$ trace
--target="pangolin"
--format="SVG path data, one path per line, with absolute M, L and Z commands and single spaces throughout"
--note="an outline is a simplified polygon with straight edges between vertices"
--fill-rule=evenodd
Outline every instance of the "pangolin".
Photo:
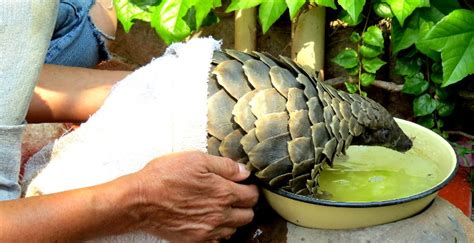
M 287 57 L 281 56 L 277 59 L 268 54 L 256 52 L 249 54 L 232 50 L 214 52 L 208 87 L 208 153 L 226 157 L 245 164 L 258 179 L 270 186 L 298 194 L 318 197 L 318 179 L 324 163 L 331 165 L 335 157 L 343 153 L 351 145 L 378 145 L 404 152 L 412 148 L 412 142 L 402 131 L 388 111 L 382 106 L 369 98 L 347 93 L 336 89 L 320 81 L 316 74 L 312 74 Z

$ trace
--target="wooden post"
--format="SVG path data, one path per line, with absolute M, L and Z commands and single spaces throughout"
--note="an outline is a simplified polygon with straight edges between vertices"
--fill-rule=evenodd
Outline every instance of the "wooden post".
M 325 37 L 325 7 L 318 7 L 309 5 L 307 9 L 302 11 L 301 13 L 292 24 L 292 44 L 291 53 L 293 60 L 300 64 L 306 68 L 319 72 L 321 79 L 323 79 L 324 59 Z
M 247 9 L 235 11 L 235 22 L 234 49 L 246 52 L 250 52 L 256 49 L 256 7 Z

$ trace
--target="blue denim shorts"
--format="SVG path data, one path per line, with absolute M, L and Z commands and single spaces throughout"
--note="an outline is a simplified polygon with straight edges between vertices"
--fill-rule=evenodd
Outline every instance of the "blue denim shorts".
M 53 35 L 46 56 L 44 63 L 68 66 L 87 67 L 93 67 L 103 60 L 108 60 L 110 57 L 105 44 L 105 39 L 113 39 L 96 28 L 89 15 L 89 12 L 96 0 L 61 0 L 59 6 L 57 19 Z

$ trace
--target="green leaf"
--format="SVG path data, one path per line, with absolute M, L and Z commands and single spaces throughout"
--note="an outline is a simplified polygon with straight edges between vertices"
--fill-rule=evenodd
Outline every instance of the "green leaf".
M 342 8 L 347 11 L 350 16 L 353 20 L 357 20 L 359 17 L 361 13 L 366 1 L 364 0 L 338 0 L 339 6 L 340 4 Z
M 361 95 L 359 96 L 367 97 L 367 92 L 361 90 L 359 94 Z
M 354 49 L 348 48 L 341 52 L 334 58 L 331 60 L 335 63 L 347 69 L 356 67 L 358 64 L 358 57 L 357 53 Z
M 413 11 L 417 8 L 422 7 L 430 7 L 429 0 L 385 0 L 390 6 L 393 13 L 400 23 L 402 27 L 406 18 L 411 15 Z
M 370 86 L 375 80 L 375 74 L 369 73 L 362 73 L 360 79 L 361 85 L 366 86 Z
M 346 69 L 347 73 L 352 76 L 354 76 L 358 74 L 359 72 L 359 65 L 356 66 L 352 68 Z
M 430 74 L 431 81 L 432 81 L 437 84 L 442 84 L 443 80 L 442 66 L 441 63 L 437 62 L 435 62 L 432 64 L 431 71 L 431 76 Z
M 151 13 L 146 9 L 144 9 L 137 5 L 132 3 L 127 0 L 115 0 L 114 2 L 114 6 L 116 10 L 117 18 L 119 20 L 123 27 L 125 32 L 129 32 L 134 23 L 134 20 L 141 20 L 149 22 L 151 18 Z
M 419 15 L 423 17 L 426 21 L 430 21 L 436 23 L 440 21 L 443 17 L 447 15 L 451 12 L 457 9 L 461 8 L 461 7 L 458 2 L 459 1 L 445 0 L 430 0 L 430 5 L 432 5 L 428 8 L 418 8 L 417 11 L 419 11 Z
M 155 29 L 162 39 L 168 44 L 177 41 L 181 41 L 193 31 L 198 29 L 204 24 L 210 24 L 218 21 L 217 17 L 211 13 L 212 9 L 221 5 L 221 0 L 206 1 L 192 0 L 115 0 L 114 3 L 118 18 L 124 27 L 124 31 L 128 32 L 133 24 L 133 20 L 141 20 L 151 22 L 151 26 Z
M 382 2 L 378 2 L 373 4 L 373 9 L 376 14 L 380 17 L 385 18 L 389 18 L 393 17 L 393 14 L 391 10 L 389 5 L 386 3 Z
M 445 117 L 451 115 L 454 110 L 455 106 L 455 103 L 443 101 L 438 101 L 437 103 L 437 107 L 438 113 L 441 117 Z
M 443 82 L 443 77 L 442 73 L 432 73 L 430 77 L 432 79 L 430 80 L 437 84 L 442 84 Z
M 220 20 L 219 19 L 217 15 L 212 11 L 211 11 L 202 22 L 201 26 L 204 27 L 219 23 Z
M 191 6 L 187 11 L 183 18 L 182 18 L 191 30 L 192 31 L 196 30 L 198 27 L 197 28 L 196 15 L 196 8 L 193 6 Z
M 237 10 L 241 10 L 249 8 L 254 7 L 262 3 L 262 0 L 232 0 L 226 10 L 227 13 L 230 12 Z
M 161 2 L 161 0 L 129 0 L 130 3 L 136 5 L 136 6 L 144 8 L 150 6 L 156 6 L 160 4 Z M 120 1 L 121 0 L 116 0 L 116 2 Z
M 337 8 L 335 4 L 335 1 L 333 0 L 315 0 L 314 2 L 319 6 L 323 6 L 332 8 L 332 9 L 336 10 Z
M 386 62 L 377 57 L 376 58 L 366 59 L 367 58 L 362 58 L 362 63 L 364 70 L 370 73 L 374 73 L 383 66 Z
M 433 115 L 429 114 L 431 115 L 422 116 L 417 119 L 417 123 L 425 127 L 430 129 L 434 127 L 435 125 L 435 121 Z
M 441 130 L 437 128 L 434 128 L 431 130 L 441 136 L 442 132 Z
M 398 58 L 396 62 L 395 68 L 394 70 L 396 74 L 403 76 L 412 76 L 416 74 L 421 71 L 422 60 L 419 58 Z
M 364 43 L 367 44 L 374 46 L 383 48 L 384 46 L 384 41 L 383 37 L 382 32 L 377 26 L 371 26 L 367 28 L 367 31 L 362 34 L 362 38 Z
M 361 39 L 361 37 L 359 33 L 357 32 L 352 32 L 350 38 L 351 42 L 356 43 L 358 43 Z
M 298 12 L 304 4 L 305 4 L 306 0 L 285 0 L 286 3 L 288 7 L 290 15 L 290 19 L 292 19 L 293 20 L 296 16 Z
M 379 47 L 375 47 L 370 45 L 362 45 L 359 50 L 359 51 L 361 55 L 362 56 L 366 58 L 371 58 L 376 57 L 381 54 L 383 53 L 383 49 Z
M 442 73 L 442 66 L 440 62 L 434 62 L 431 67 L 431 71 L 434 73 L 437 72 Z
M 443 68 L 443 87 L 457 82 L 470 74 L 474 73 L 474 65 L 472 65 L 474 58 L 474 23 L 474 10 L 459 9 L 452 12 L 435 25 L 428 33 L 423 41 L 434 50 L 441 52 L 441 56 Z
M 421 94 L 426 91 L 429 87 L 429 83 L 425 80 L 424 81 L 424 77 L 422 73 L 417 73 L 417 74 L 411 77 L 405 77 L 405 81 L 402 90 L 403 93 L 411 94 L 417 96 Z
M 357 92 L 358 88 L 356 84 L 348 82 L 344 82 L 346 88 L 348 92 L 352 94 Z
M 262 2 L 259 8 L 259 18 L 262 28 L 263 33 L 266 33 L 271 26 L 285 11 L 287 7 L 285 0 L 265 0 L 267 1 L 262 1 Z
M 436 109 L 437 105 L 437 104 L 436 100 L 432 99 L 432 98 L 429 94 L 425 93 L 425 94 L 415 98 L 413 102 L 413 107 L 414 115 L 417 116 L 424 116 L 432 113 Z
M 393 55 L 402 50 L 410 46 L 414 43 L 419 51 L 436 61 L 441 59 L 440 54 L 441 53 L 431 50 L 429 44 L 424 43 L 423 39 L 436 22 L 437 22 L 452 11 L 460 7 L 457 1 L 431 0 L 430 2 L 431 6 L 429 7 L 417 8 L 407 19 L 404 27 L 401 27 L 398 21 L 392 21 L 392 25 Z
M 427 43 L 423 41 L 422 40 L 434 25 L 434 22 L 424 20 L 423 18 L 420 18 L 419 23 L 419 29 L 418 38 L 415 42 L 415 45 L 417 49 L 418 50 L 422 53 L 429 57 L 433 60 L 436 61 L 440 60 L 440 54 L 437 52 L 432 50 L 429 45 L 425 44 Z
M 194 8 L 195 10 L 195 20 L 193 20 L 196 24 L 196 28 L 192 30 L 197 30 L 202 26 L 203 22 L 204 21 L 215 6 L 215 4 L 219 5 L 220 3 L 215 2 L 211 1 L 190 0 L 190 2 L 191 8 L 189 9 Z
M 158 6 L 150 7 L 150 12 L 152 12 L 151 19 L 151 25 L 157 32 L 164 41 L 168 44 L 175 42 L 181 41 L 192 33 L 192 31 L 199 29 L 210 13 L 213 7 L 217 6 L 221 3 L 217 0 L 211 1 L 187 0 L 168 0 L 160 2 L 162 3 Z
M 213 8 L 217 8 L 222 6 L 222 4 L 221 0 L 213 0 Z
M 441 100 L 445 100 L 449 97 L 450 93 L 447 88 L 445 88 L 437 87 L 435 91 L 436 96 Z
M 409 18 L 405 27 L 403 27 L 396 21 L 392 21 L 392 31 L 391 29 L 392 37 L 392 50 L 394 56 L 400 51 L 405 49 L 413 45 L 418 40 L 419 32 L 418 22 L 419 18 L 418 15 L 414 15 Z
M 191 33 L 191 29 L 188 25 L 183 18 L 188 12 L 189 8 L 191 7 L 188 2 L 177 0 L 169 0 L 167 1 L 163 1 L 155 10 L 152 15 L 151 22 L 151 26 L 155 28 L 155 29 L 163 40 L 168 44 L 180 41 L 187 37 Z
M 415 58 L 416 55 L 420 53 L 419 52 L 416 48 L 417 47 L 412 46 L 407 49 L 403 51 L 403 55 L 402 56 L 411 58 Z
M 442 128 L 444 125 L 444 121 L 440 119 L 437 119 L 436 124 L 438 128 Z
M 345 23 L 350 26 L 355 26 L 361 23 L 362 21 L 362 17 L 360 14 L 357 20 L 356 18 L 355 20 L 351 17 L 347 11 L 343 10 L 341 10 L 339 15 L 339 19 L 343 21 Z

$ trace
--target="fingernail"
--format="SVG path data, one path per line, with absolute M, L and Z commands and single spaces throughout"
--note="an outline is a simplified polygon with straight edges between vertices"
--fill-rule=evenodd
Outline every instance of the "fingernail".
M 239 169 L 239 173 L 246 174 L 247 174 L 251 171 L 248 171 L 245 165 L 241 163 L 238 163 Z

